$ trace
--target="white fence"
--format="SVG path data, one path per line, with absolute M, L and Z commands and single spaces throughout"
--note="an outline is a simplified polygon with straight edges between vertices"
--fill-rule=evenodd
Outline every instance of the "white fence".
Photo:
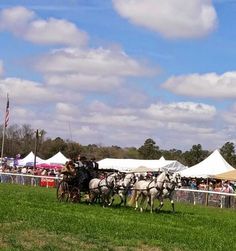
M 60 177 L 48 176 L 40 176 L 28 174 L 14 173 L 0 173 L 0 182 L 3 183 L 19 184 L 24 185 L 38 186 L 47 187 L 57 187 L 57 185 L 59 181 L 61 178 Z
M 195 190 L 186 188 L 182 188 L 177 190 L 175 196 L 175 200 L 179 202 L 185 202 L 194 204 L 194 205 L 198 204 L 223 208 L 236 208 L 236 194 L 230 193 L 219 192 L 204 190 Z

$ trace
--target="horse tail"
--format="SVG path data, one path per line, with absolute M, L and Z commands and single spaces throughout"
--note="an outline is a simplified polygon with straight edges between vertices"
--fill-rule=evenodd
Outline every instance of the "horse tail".
M 128 203 L 129 206 L 133 206 L 134 205 L 137 194 L 137 190 L 135 190 L 137 189 L 133 190 L 131 197 L 131 198 Z

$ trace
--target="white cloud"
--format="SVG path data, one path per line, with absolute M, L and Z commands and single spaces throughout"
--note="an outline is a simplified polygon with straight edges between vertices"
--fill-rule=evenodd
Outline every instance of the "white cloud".
M 236 72 L 226 72 L 225 74 L 219 75 L 215 73 L 210 73 L 199 75 L 201 74 L 194 74 L 178 76 L 174 76 L 170 78 L 162 84 L 162 87 L 176 94 L 194 97 L 213 98 L 236 98 Z
M 217 14 L 210 0 L 157 0 L 113 0 L 114 7 L 120 15 L 136 25 L 138 25 L 159 33 L 168 38 L 193 38 L 205 36 L 215 28 L 217 24 Z
M 85 91 L 109 91 L 114 89 L 115 88 L 119 87 L 121 80 L 120 78 L 114 76 L 110 76 L 94 75 L 75 74 L 71 73 L 73 74 L 60 74 L 56 75 L 56 74 L 47 75 L 45 76 L 45 80 L 49 85 L 54 86 L 62 86 L 66 84 L 67 88 L 68 88 Z
M 35 68 L 44 74 L 46 83 L 51 86 L 63 86 L 66 84 L 69 88 L 86 91 L 110 91 L 120 86 L 125 77 L 133 77 L 151 75 L 157 72 L 157 69 L 150 68 L 145 64 L 130 57 L 121 50 L 119 49 L 102 49 L 104 48 L 82 50 L 73 48 L 67 48 L 65 49 L 55 50 L 41 58 L 35 62 Z
M 139 76 L 146 75 L 154 73 L 154 71 L 136 60 L 130 57 L 123 51 L 119 50 L 115 50 L 100 48 L 96 49 L 82 50 L 75 48 L 67 48 L 65 49 L 55 50 L 51 53 L 42 58 L 37 64 L 37 69 L 45 73 L 76 73 L 89 74 L 98 75 L 96 74 L 107 76 L 113 75 L 118 76 Z
M 27 28 L 29 24 L 36 16 L 34 12 L 20 6 L 15 7 L 6 9 L 2 9 L 0 13 L 0 29 L 12 32 L 16 35 L 21 36 L 23 36 L 23 32 L 27 31 Z
M 58 87 L 50 86 L 45 85 L 45 84 L 27 80 L 18 78 L 6 78 L 4 79 L 0 79 L 0 89 L 1 93 L 9 93 L 11 100 L 14 100 L 14 103 L 18 105 L 24 105 L 22 104 L 30 105 L 32 104 L 37 105 L 41 105 L 45 107 L 49 104 L 53 104 L 53 103 L 61 101 L 66 102 L 73 102 L 74 101 L 79 102 L 83 100 L 83 96 L 79 93 L 74 92 L 74 91 L 67 88 L 67 86 Z
M 3 75 L 4 71 L 4 65 L 2 60 L 0 60 L 0 77 Z
M 180 103 L 161 104 L 163 103 L 155 104 L 151 104 L 145 111 L 146 115 L 147 114 L 153 118 L 161 120 L 170 121 L 176 121 L 174 122 L 180 121 L 192 123 L 193 122 L 199 122 L 212 120 L 216 114 L 216 110 L 215 107 L 208 105 L 200 103 L 186 102 L 178 102 Z
M 5 30 L 11 32 L 15 35 L 28 41 L 38 44 L 52 45 L 55 44 L 64 45 L 83 46 L 87 44 L 88 37 L 86 33 L 78 29 L 76 25 L 66 20 L 62 19 L 49 18 L 48 20 L 41 19 L 36 17 L 36 14 L 32 11 L 23 7 L 19 6 L 2 10 L 0 13 L 0 30 Z
M 1 92 L 5 93 L 9 93 L 11 97 L 14 101 L 15 102 L 19 104 L 33 104 L 46 101 L 48 100 L 52 100 L 54 98 L 48 89 L 47 91 L 44 86 L 36 82 L 26 80 L 17 78 L 7 78 L 5 79 L 1 79 L 0 82 L 0 88 Z

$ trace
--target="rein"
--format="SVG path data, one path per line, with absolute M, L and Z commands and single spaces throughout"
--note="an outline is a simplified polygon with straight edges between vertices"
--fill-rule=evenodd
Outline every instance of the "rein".
M 98 184 L 98 188 L 100 191 L 101 193 L 101 188 L 104 187 L 106 187 L 112 190 L 114 188 L 114 184 L 112 185 L 109 184 L 107 178 L 112 175 L 112 173 L 110 174 L 104 178 L 100 180 Z M 105 180 L 106 184 L 102 185 L 100 183 L 104 180 Z

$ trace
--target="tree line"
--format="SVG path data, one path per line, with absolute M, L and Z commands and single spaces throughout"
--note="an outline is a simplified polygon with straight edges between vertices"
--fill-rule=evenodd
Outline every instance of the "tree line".
M 187 166 L 192 166 L 200 162 L 210 155 L 210 151 L 202 149 L 201 144 L 193 145 L 191 149 L 186 151 L 182 151 L 177 149 L 164 150 L 159 147 L 154 140 L 150 138 L 146 139 L 143 145 L 138 148 L 134 147 L 126 147 L 122 148 L 114 145 L 110 146 L 105 146 L 94 144 L 82 145 L 78 142 L 73 141 L 69 139 L 65 140 L 59 137 L 52 139 L 48 137 L 45 130 L 41 130 L 39 135 L 36 135 L 36 130 L 31 127 L 31 125 L 25 124 L 20 126 L 15 124 L 8 127 L 5 135 L 4 152 L 4 156 L 15 157 L 18 153 L 24 158 L 30 151 L 37 152 L 37 156 L 45 159 L 49 158 L 60 151 L 68 158 L 75 159 L 78 154 L 86 156 L 88 158 L 94 157 L 98 160 L 106 158 L 120 158 L 143 159 L 158 159 L 163 156 L 165 159 L 172 160 L 177 160 Z M 227 142 L 220 148 L 220 152 L 227 162 L 236 168 L 236 161 L 235 146 L 233 142 Z M 2 143 L 2 134 L 1 132 L 0 139 Z M 4 130 L 2 126 L 1 131 Z

